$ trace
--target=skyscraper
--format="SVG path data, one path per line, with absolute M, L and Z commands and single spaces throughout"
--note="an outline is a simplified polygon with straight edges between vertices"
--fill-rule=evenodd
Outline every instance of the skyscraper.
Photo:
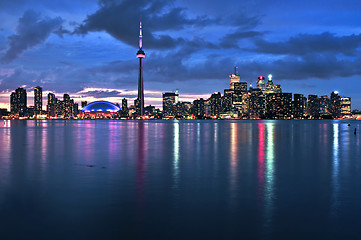
M 129 113 L 128 107 L 127 100 L 128 99 L 124 98 L 122 100 L 122 109 L 123 117 L 128 117 L 128 111 Z
M 12 93 L 10 98 L 11 108 L 11 113 L 15 115 L 16 114 L 18 114 L 20 116 L 24 116 L 27 110 L 27 94 L 25 89 L 21 87 L 19 87 L 19 88 L 15 90 L 16 91 Z
M 294 94 L 293 108 L 293 112 L 294 118 L 301 118 L 303 117 L 305 112 L 304 105 L 304 98 L 303 94 Z
M 178 93 L 172 92 L 165 92 L 167 93 L 163 93 L 163 115 L 166 116 L 175 116 L 176 114 L 176 105 L 178 102 Z
M 262 90 L 263 94 L 265 91 L 265 77 L 261 76 L 259 76 L 257 82 L 257 88 L 261 90 Z
M 318 96 L 314 94 L 310 94 L 309 96 L 308 94 L 308 114 L 313 118 L 318 119 L 319 117 L 319 101 Z
M 351 114 L 351 98 L 349 97 L 341 97 L 340 102 L 341 115 L 344 116 L 350 116 Z
M 34 106 L 35 114 L 41 114 L 42 108 L 42 88 L 39 86 L 38 86 L 34 88 Z
M 233 90 L 234 90 L 234 87 L 235 83 L 239 83 L 240 81 L 240 77 L 238 73 L 237 68 L 238 67 L 234 66 L 234 74 L 231 74 L 230 77 L 230 89 Z
M 54 94 L 53 93 L 49 93 L 48 96 L 47 113 L 49 117 L 55 117 L 56 115 L 56 106 L 57 100 Z
M 142 61 L 144 57 L 145 59 L 145 54 L 143 50 L 142 49 L 142 25 L 140 20 L 140 26 L 139 45 L 139 49 L 137 53 L 137 57 L 139 60 L 139 67 L 138 86 L 138 97 L 135 102 L 136 104 L 136 111 L 138 116 L 143 116 L 144 114 L 144 98 L 143 79 L 143 63 Z
M 339 96 L 337 91 L 335 91 L 331 93 L 330 102 L 330 111 L 333 118 L 337 118 L 341 117 L 341 100 L 340 96 Z

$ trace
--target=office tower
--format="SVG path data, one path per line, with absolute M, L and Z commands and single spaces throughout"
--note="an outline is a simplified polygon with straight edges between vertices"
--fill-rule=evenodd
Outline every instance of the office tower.
M 73 117 L 77 117 L 79 113 L 79 108 L 78 103 L 73 103 L 73 112 L 72 113 Z
M 210 103 L 211 109 L 210 114 L 213 116 L 219 115 L 221 111 L 222 105 L 221 97 L 221 93 L 219 92 L 215 92 L 217 93 L 213 93 L 210 98 Z
M 168 93 L 163 93 L 163 115 L 166 116 L 175 116 L 177 112 L 176 107 L 177 102 L 178 104 L 178 96 L 179 96 L 177 92 L 166 92 Z
M 257 88 L 260 89 L 264 94 L 265 90 L 265 77 L 261 76 L 259 76 L 257 82 Z
M 204 107 L 204 99 L 202 98 L 198 99 L 193 101 L 193 115 L 197 117 L 198 118 L 203 118 L 204 114 L 205 114 Z
M 233 91 L 229 90 L 230 89 L 225 89 L 224 91 L 224 95 L 222 97 L 222 110 L 220 110 L 224 113 L 231 111 L 232 107 L 232 101 L 233 95 Z
M 274 93 L 282 93 L 282 90 L 280 85 L 278 84 L 276 85 L 273 83 L 272 76 L 270 73 L 268 76 L 268 81 L 266 87 L 265 93 L 267 94 Z
M 10 99 L 11 109 L 11 113 L 15 115 L 23 116 L 26 114 L 27 110 L 27 94 L 25 89 L 21 87 L 19 87 L 11 94 Z
M 47 113 L 48 117 L 55 117 L 56 115 L 56 106 L 57 100 L 54 94 L 53 93 L 49 93 L 48 96 Z
M 240 77 L 237 70 L 237 68 L 235 65 L 234 70 L 234 74 L 231 74 L 230 77 L 230 89 L 233 90 L 234 90 L 234 87 L 235 83 L 239 83 L 240 81 Z
M 127 100 L 128 99 L 124 98 L 122 100 L 122 113 L 123 117 L 127 117 L 129 116 L 128 114 L 129 112 L 128 107 Z
M 328 96 L 326 94 L 325 96 L 321 96 L 318 98 L 319 106 L 319 115 L 324 117 L 332 115 L 330 113 L 330 100 Z
M 143 78 L 143 58 L 145 58 L 145 54 L 143 50 L 142 49 L 142 25 L 140 20 L 140 26 L 139 45 L 139 49 L 137 53 L 137 57 L 139 60 L 139 67 L 138 86 L 138 97 L 135 102 L 137 116 L 143 116 L 144 114 L 144 97 Z
M 234 92 L 239 94 L 243 94 L 247 93 L 247 82 L 235 82 L 234 85 Z
M 190 102 L 179 102 L 176 104 L 177 114 L 175 115 L 180 116 L 187 116 L 191 115 L 191 113 L 192 103 Z
M 310 117 L 313 118 L 318 119 L 320 115 L 319 114 L 319 105 L 318 96 L 313 94 L 309 94 L 311 95 L 308 95 L 308 115 L 312 116 Z
M 350 116 L 351 114 L 351 98 L 349 97 L 341 97 L 340 102 L 341 116 Z
M 35 114 L 41 114 L 42 110 L 42 88 L 39 86 L 38 86 L 34 88 L 34 110 Z
M 335 91 L 331 93 L 330 102 L 330 111 L 333 118 L 337 118 L 341 117 L 341 106 L 340 102 L 341 100 L 340 96 L 339 96 L 337 91 Z
M 293 109 L 293 114 L 294 118 L 299 119 L 299 118 L 303 118 L 305 112 L 304 103 L 304 98 L 303 94 L 294 94 Z
M 265 113 L 264 113 L 265 101 L 263 93 L 261 88 L 257 88 L 249 91 L 248 95 L 249 99 L 249 116 L 252 118 L 263 118 Z
M 72 106 L 71 102 L 70 97 L 68 94 L 64 94 L 63 97 L 63 108 L 64 114 L 63 114 L 65 118 L 67 118 L 71 116 L 72 112 Z
M 266 96 L 266 115 L 268 118 L 277 119 L 288 119 L 292 117 L 292 93 L 271 93 L 267 95 Z
M 81 106 L 82 108 L 86 106 L 87 105 L 87 101 L 81 101 Z

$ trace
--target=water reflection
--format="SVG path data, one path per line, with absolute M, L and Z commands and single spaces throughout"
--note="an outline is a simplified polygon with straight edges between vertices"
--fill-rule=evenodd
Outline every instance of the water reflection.
M 179 145 L 179 137 L 180 139 L 179 132 L 179 122 L 177 121 L 176 120 L 173 124 L 173 165 L 173 180 L 174 178 L 173 186 L 174 188 L 178 188 L 179 174 L 179 150 L 180 152 Z
M 333 127 L 333 143 L 332 150 L 333 148 L 332 175 L 332 185 L 333 191 L 332 195 L 331 214 L 335 216 L 337 213 L 338 208 L 339 204 L 338 196 L 340 188 L 339 179 L 339 128 L 339 124 L 334 122 Z
M 274 180 L 275 182 L 274 176 L 275 178 L 274 171 L 274 157 L 275 159 L 274 146 L 275 141 L 274 138 L 274 124 L 267 121 L 266 126 L 267 138 L 266 151 L 266 155 L 265 184 L 265 190 L 264 194 L 265 208 L 265 220 L 266 218 L 265 224 L 268 225 L 270 224 L 272 217 L 272 213 L 275 195 L 274 197 Z

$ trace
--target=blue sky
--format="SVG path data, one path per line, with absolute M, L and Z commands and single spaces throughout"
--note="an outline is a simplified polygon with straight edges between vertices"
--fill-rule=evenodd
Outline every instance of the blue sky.
M 242 81 L 255 85 L 258 76 L 272 74 L 274 82 L 281 85 L 283 92 L 324 95 L 328 95 L 336 89 L 343 96 L 351 96 L 353 109 L 361 109 L 361 51 L 361 26 L 361 1 L 309 1 L 284 1 L 248 0 L 244 1 L 168 0 L 101 0 L 97 1 L 85 0 L 53 0 L 16 0 L 10 1 L 0 0 L 0 107 L 8 107 L 10 92 L 22 85 L 28 90 L 29 104 L 32 104 L 33 88 L 38 85 L 43 86 L 44 96 L 50 91 L 60 97 L 67 92 L 77 101 L 107 100 L 119 103 L 124 96 L 131 101 L 136 97 L 138 61 L 136 57 L 139 29 L 139 19 L 142 18 L 144 34 L 143 48 L 146 54 L 144 69 L 145 104 L 161 106 L 161 93 L 178 89 L 182 100 L 189 101 L 198 97 L 208 97 L 212 93 L 229 87 L 229 76 L 233 71 L 233 66 L 238 65 Z

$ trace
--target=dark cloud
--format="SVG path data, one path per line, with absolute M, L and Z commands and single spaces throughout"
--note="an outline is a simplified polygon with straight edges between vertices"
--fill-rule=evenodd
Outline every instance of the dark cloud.
M 346 36 L 337 36 L 334 34 L 327 32 L 319 34 L 299 34 L 293 37 L 291 37 L 286 41 L 278 41 L 271 42 L 261 39 L 257 39 L 255 42 L 256 47 L 249 50 L 261 53 L 279 54 L 298 55 L 304 55 L 312 53 L 318 53 L 329 52 L 337 54 L 341 53 L 347 56 L 354 56 L 357 49 L 361 47 L 361 34 L 355 35 L 354 34 Z
M 240 41 L 238 40 L 250 38 L 260 37 L 264 35 L 264 33 L 256 31 L 244 31 L 240 29 L 238 29 L 238 31 L 226 35 L 220 39 L 220 43 L 219 45 L 225 48 L 239 48 L 238 42 Z
M 361 76 L 361 62 L 359 58 L 354 60 L 350 59 L 339 58 L 332 54 L 324 54 L 314 53 L 302 57 L 292 56 L 287 56 L 278 60 L 263 62 L 255 61 L 240 63 L 240 71 L 244 71 L 247 76 L 252 76 L 265 75 L 269 73 L 272 73 L 275 79 L 284 80 L 296 80 L 319 79 L 328 80 L 337 77 L 348 77 L 357 75 Z
M 19 20 L 18 25 L 16 29 L 16 34 L 12 35 L 8 37 L 9 43 L 9 47 L 5 54 L 1 59 L 1 63 L 8 63 L 12 61 L 22 54 L 26 50 L 42 43 L 48 38 L 51 33 L 60 29 L 63 21 L 60 17 L 53 18 L 45 17 L 42 18 L 40 14 L 33 11 L 26 11 L 23 15 Z

